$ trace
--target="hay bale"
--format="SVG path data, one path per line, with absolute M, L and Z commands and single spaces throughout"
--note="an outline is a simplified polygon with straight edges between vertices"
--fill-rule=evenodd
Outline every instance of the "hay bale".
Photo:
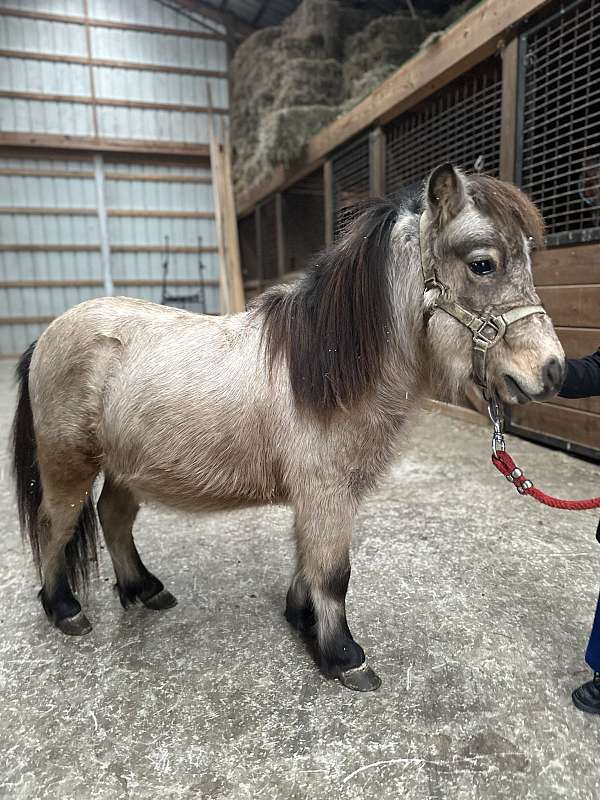
M 273 107 L 280 109 L 297 106 L 337 106 L 344 98 L 344 90 L 343 73 L 341 65 L 334 59 L 321 60 L 317 63 L 313 60 L 305 58 L 299 58 L 287 62 L 285 71 L 280 75 L 274 100 Z
M 287 166 L 300 157 L 303 149 L 309 139 L 323 127 L 333 120 L 338 114 L 338 108 L 325 105 L 311 105 L 287 108 L 274 111 L 265 119 L 261 128 L 260 147 L 264 156 L 269 164 L 280 164 Z
M 415 53 L 426 35 L 437 27 L 437 19 L 421 14 L 417 20 L 407 14 L 401 13 L 377 18 L 369 23 L 364 30 L 348 38 L 345 44 L 344 81 L 346 97 L 354 99 L 364 94 L 374 87 L 373 79 L 378 75 L 388 76 L 395 68 L 399 67 Z

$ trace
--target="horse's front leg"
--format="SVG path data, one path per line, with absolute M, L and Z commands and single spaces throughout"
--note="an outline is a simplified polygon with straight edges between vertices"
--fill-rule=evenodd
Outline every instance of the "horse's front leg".
M 379 688 L 381 680 L 367 664 L 363 649 L 353 638 L 346 619 L 345 600 L 350 577 L 350 551 L 353 515 L 346 509 L 329 508 L 324 512 L 317 502 L 311 510 L 297 510 L 295 528 L 297 542 L 298 568 L 287 595 L 286 619 L 303 633 L 315 633 L 320 668 L 324 675 L 337 678 L 348 688 L 360 691 L 369 691 Z

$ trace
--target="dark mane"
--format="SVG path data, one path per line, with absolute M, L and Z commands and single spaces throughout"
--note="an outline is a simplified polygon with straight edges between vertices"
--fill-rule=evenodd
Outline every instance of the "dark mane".
M 285 358 L 294 396 L 299 405 L 323 412 L 330 411 L 337 407 L 349 407 L 372 388 L 380 377 L 391 324 L 391 309 L 387 276 L 391 231 L 398 215 L 398 207 L 386 200 L 378 199 L 366 202 L 341 239 L 323 253 L 296 286 L 289 290 L 279 287 L 267 293 L 259 300 L 258 307 L 264 318 L 263 345 L 271 367 L 280 358 Z
M 477 174 L 467 176 L 468 187 L 469 193 L 478 209 L 493 220 L 501 229 L 514 235 L 518 235 L 519 231 L 515 230 L 515 222 L 523 233 L 532 239 L 537 249 L 542 249 L 544 245 L 544 223 L 540 212 L 530 199 L 518 188 L 514 185 L 494 178 L 490 176 Z

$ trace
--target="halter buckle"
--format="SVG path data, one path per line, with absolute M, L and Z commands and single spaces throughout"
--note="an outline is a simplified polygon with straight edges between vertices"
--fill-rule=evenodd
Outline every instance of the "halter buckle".
M 435 289 L 438 289 L 442 295 L 446 295 L 447 291 L 447 287 L 437 279 L 437 275 L 435 273 L 425 278 L 424 282 L 425 292 Z
M 479 327 L 473 334 L 474 342 L 483 345 L 486 349 L 496 344 L 505 334 L 507 326 L 500 315 L 495 317 L 483 318 Z M 486 333 L 487 329 L 492 329 L 493 333 L 492 338 Z

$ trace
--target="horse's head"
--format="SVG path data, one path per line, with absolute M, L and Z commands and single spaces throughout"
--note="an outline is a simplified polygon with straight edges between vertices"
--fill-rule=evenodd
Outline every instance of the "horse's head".
M 513 185 L 482 175 L 466 176 L 447 163 L 433 171 L 427 185 L 424 212 L 421 219 L 421 258 L 426 277 L 432 290 L 425 297 L 431 314 L 428 325 L 428 338 L 434 369 L 444 375 L 452 393 L 463 390 L 474 380 L 496 392 L 504 402 L 512 404 L 548 398 L 559 390 L 564 376 L 565 358 L 551 321 L 541 308 L 532 277 L 531 252 L 543 244 L 543 221 L 534 204 Z M 473 354 L 479 342 L 480 353 Z M 476 332 L 488 318 L 481 332 Z

